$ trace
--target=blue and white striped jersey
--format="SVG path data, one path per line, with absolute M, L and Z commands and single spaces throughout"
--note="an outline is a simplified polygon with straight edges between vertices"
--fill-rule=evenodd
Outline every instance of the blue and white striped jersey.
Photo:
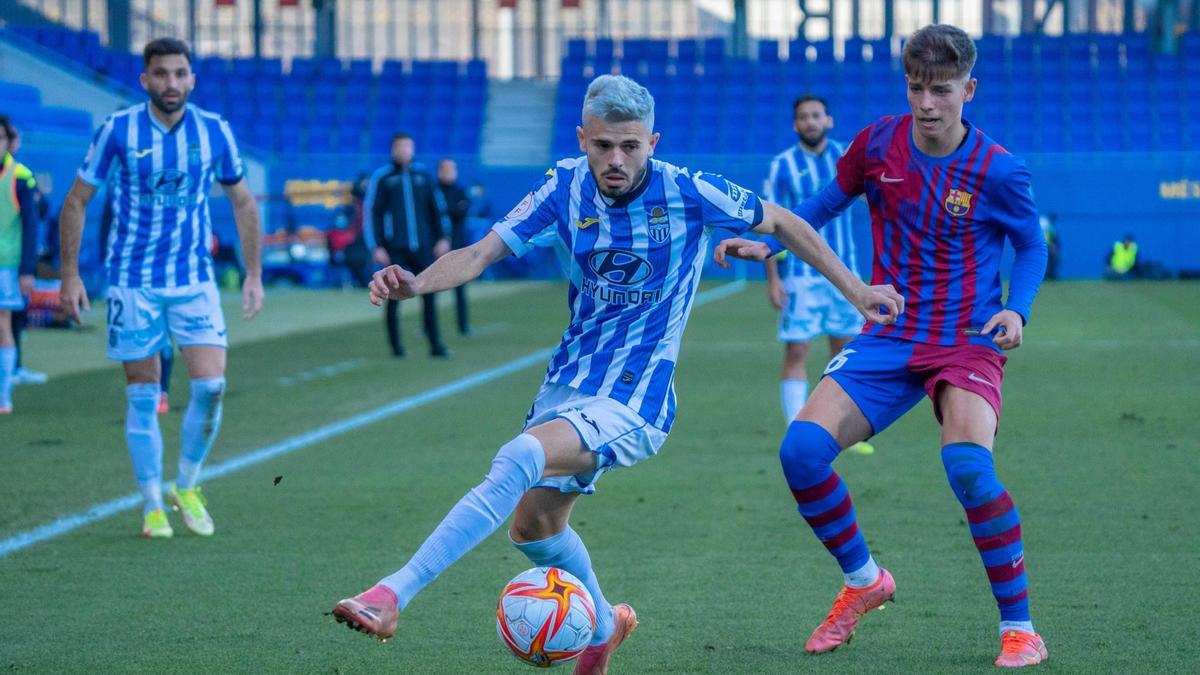
M 492 228 L 519 257 L 535 246 L 555 246 L 568 278 L 571 320 L 547 368 L 546 382 L 569 386 L 589 395 L 606 396 L 630 407 L 651 425 L 668 432 L 676 415 L 673 374 L 682 335 L 705 262 L 711 228 L 720 227 L 743 233 L 763 221 L 763 207 L 757 196 L 717 175 L 690 171 L 652 158 L 645 177 L 638 187 L 614 201 L 601 195 L 584 157 L 561 160 L 517 206 Z
M 814 196 L 836 176 L 836 161 L 844 154 L 847 145 L 829 139 L 824 152 L 819 155 L 809 152 L 798 143 L 772 159 L 762 198 L 793 211 L 805 200 Z M 857 276 L 861 276 L 857 265 L 855 244 L 853 238 L 851 213 L 848 209 L 820 229 L 822 236 L 846 266 Z M 784 278 L 795 276 L 806 278 L 821 277 L 820 273 L 790 253 L 780 265 L 780 274 Z
M 78 176 L 82 181 L 99 188 L 115 165 L 111 188 L 114 219 L 108 242 L 108 284 L 123 287 L 172 288 L 213 280 L 212 262 L 210 253 L 211 227 L 208 198 L 214 179 L 226 185 L 237 184 L 243 177 L 242 161 L 230 126 L 222 117 L 188 104 L 180 122 L 173 129 L 165 129 L 151 114 L 147 102 L 114 113 L 97 132 Z

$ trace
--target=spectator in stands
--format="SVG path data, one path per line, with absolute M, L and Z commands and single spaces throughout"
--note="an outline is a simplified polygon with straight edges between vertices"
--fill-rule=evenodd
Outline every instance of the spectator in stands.
M 1048 248 L 1048 259 L 1045 280 L 1058 280 L 1058 266 L 1060 258 L 1060 243 L 1057 228 L 1057 213 L 1039 215 L 1039 220 L 1043 236 Z
M 13 408 L 11 394 L 17 352 L 13 326 L 13 312 L 25 309 L 27 297 L 32 293 L 36 263 L 37 209 L 34 194 L 36 184 L 32 172 L 12 157 L 10 141 L 16 134 L 7 116 L 0 115 L 0 213 L 0 415 L 10 414 Z
M 439 161 L 437 171 L 438 185 L 445 208 L 446 215 L 450 223 L 450 243 L 452 249 L 464 248 L 474 242 L 470 237 L 467 228 L 467 218 L 472 204 L 468 195 L 458 182 L 458 170 L 456 162 L 449 158 L 444 158 Z M 466 292 L 466 283 L 455 288 L 457 319 L 458 330 L 461 335 L 468 336 L 472 333 L 470 328 Z
M 418 273 L 449 250 L 446 225 L 439 204 L 440 196 L 433 179 L 420 165 L 414 164 L 415 143 L 410 134 L 399 132 L 393 136 L 391 147 L 391 162 L 375 171 L 369 182 L 364 202 L 363 235 L 377 265 L 381 267 L 396 264 Z M 431 357 L 446 358 L 450 354 L 440 339 L 434 295 L 423 296 L 423 315 L 425 332 L 429 340 Z M 399 358 L 405 355 L 400 332 L 398 302 L 389 299 L 386 304 L 385 324 L 392 353 Z

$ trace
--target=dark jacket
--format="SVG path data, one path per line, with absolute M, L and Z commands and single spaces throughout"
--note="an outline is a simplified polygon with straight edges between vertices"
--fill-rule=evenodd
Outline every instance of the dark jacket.
M 437 241 L 447 236 L 442 211 L 439 205 L 441 196 L 436 188 L 436 181 L 419 165 L 403 166 L 391 162 L 372 174 L 365 199 L 363 233 L 367 245 L 371 249 L 381 246 L 391 251 L 407 251 L 430 252 Z
M 467 235 L 466 226 L 466 221 L 470 205 L 470 200 L 464 189 L 457 183 L 444 184 L 439 182 L 438 186 L 441 192 L 445 209 L 451 228 L 451 243 L 454 248 L 460 248 L 469 244 L 466 240 Z

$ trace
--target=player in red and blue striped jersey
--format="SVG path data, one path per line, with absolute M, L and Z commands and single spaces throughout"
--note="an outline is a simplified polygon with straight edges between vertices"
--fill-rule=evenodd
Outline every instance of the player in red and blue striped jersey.
M 805 648 L 812 653 L 828 652 L 847 642 L 861 616 L 891 598 L 896 586 L 890 574 L 875 564 L 855 520 L 855 511 L 846 486 L 830 465 L 842 449 L 882 431 L 928 394 L 942 428 L 942 459 L 951 486 L 962 504 L 1000 611 L 1001 653 L 995 664 L 1013 667 L 1037 664 L 1048 655 L 1030 620 L 1020 522 L 1011 498 L 996 476 L 991 450 L 1000 414 L 1004 351 L 1017 347 L 1045 268 L 1047 254 L 1024 163 L 962 118 L 962 106 L 974 96 L 975 47 L 959 28 L 938 24 L 918 30 L 904 48 L 911 114 L 882 118 L 860 132 L 838 164 L 836 180 L 794 210 L 816 228 L 846 208 L 863 193 L 870 203 L 875 257 L 872 284 L 891 284 L 905 297 L 905 308 L 891 325 L 869 325 L 829 363 L 823 379 L 785 437 L 780 451 L 784 472 L 803 516 L 843 568 L 846 584 L 825 621 L 814 631 Z M 720 243 L 716 254 L 763 260 L 774 252 L 768 244 L 735 239 Z M 1000 263 L 1005 237 L 1016 250 L 1007 300 L 1003 302 Z

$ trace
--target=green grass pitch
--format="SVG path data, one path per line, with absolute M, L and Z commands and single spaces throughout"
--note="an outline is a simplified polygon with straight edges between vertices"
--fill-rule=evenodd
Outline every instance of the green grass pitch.
M 340 597 L 358 592 L 402 564 L 451 505 L 482 477 L 497 447 L 516 433 L 544 372 L 541 364 L 213 481 L 205 487 L 218 530 L 211 540 L 188 535 L 177 514 L 173 541 L 142 541 L 139 512 L 128 511 L 0 558 L 0 670 L 48 672 L 281 672 L 530 673 L 505 652 L 495 636 L 493 611 L 502 584 L 530 564 L 497 532 L 413 600 L 394 639 L 382 645 L 338 625 L 326 614 Z M 960 510 L 941 469 L 937 428 L 927 401 L 875 440 L 875 456 L 844 456 L 835 464 L 851 489 L 868 543 L 899 583 L 896 602 L 864 619 L 851 645 L 816 658 L 802 652 L 805 638 L 827 610 L 841 582 L 839 570 L 796 512 L 776 459 L 784 424 L 778 401 L 779 346 L 763 285 L 751 283 L 739 293 L 696 309 L 685 336 L 677 378 L 680 416 L 659 457 L 604 477 L 595 496 L 581 499 L 572 522 L 586 541 L 609 600 L 634 604 L 642 626 L 613 660 L 614 673 L 988 672 L 998 649 L 995 606 Z M 1010 354 L 997 468 L 1022 513 L 1034 620 L 1052 656 L 1040 670 L 1058 672 L 1186 672 L 1200 662 L 1196 618 L 1200 594 L 1200 539 L 1196 527 L 1200 482 L 1200 284 L 1066 283 L 1044 286 L 1022 348 Z M 426 358 L 415 318 L 406 318 L 409 359 L 386 359 L 382 328 L 369 310 L 320 327 L 305 320 L 365 296 L 278 295 L 275 311 L 291 317 L 292 328 L 236 343 L 229 353 L 229 394 L 213 464 L 555 345 L 567 317 L 562 286 L 532 284 L 476 303 L 477 338 L 449 340 L 456 356 L 446 364 Z M 119 371 L 110 364 L 15 390 L 16 414 L 0 423 L 0 540 L 134 491 L 123 438 L 124 395 Z M 174 381 L 176 411 L 163 418 L 167 478 L 173 477 L 186 375 L 180 363 Z M 101 350 L 94 334 L 73 336 L 81 352 Z M 814 376 L 828 354 L 819 344 L 810 357 Z

